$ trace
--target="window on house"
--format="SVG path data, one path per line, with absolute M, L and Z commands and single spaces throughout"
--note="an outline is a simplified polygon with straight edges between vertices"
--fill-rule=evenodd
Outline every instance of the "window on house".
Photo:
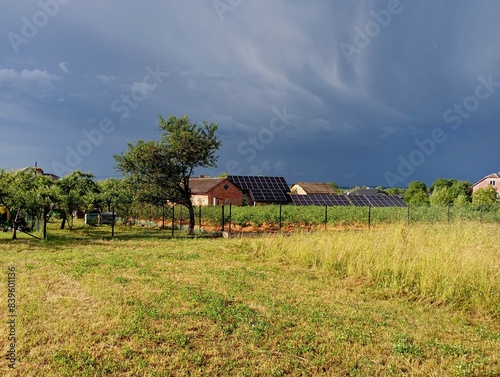
M 496 182 L 495 180 L 490 180 L 490 185 L 495 186 Z

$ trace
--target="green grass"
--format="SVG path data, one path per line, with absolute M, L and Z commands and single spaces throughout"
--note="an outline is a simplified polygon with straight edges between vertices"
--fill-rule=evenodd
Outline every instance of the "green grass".
M 283 376 L 287 375 L 366 376 L 500 376 L 500 253 L 496 243 L 499 225 L 468 223 L 452 223 L 414 226 L 393 225 L 368 229 L 271 236 L 245 239 L 169 239 L 152 230 L 112 240 L 105 234 L 100 238 L 86 235 L 83 229 L 60 232 L 52 229 L 53 239 L 47 242 L 25 239 L 14 241 L 0 240 L 0 260 L 6 296 L 7 266 L 16 266 L 18 363 L 16 371 L 8 371 L 6 361 L 0 361 L 0 373 L 9 376 L 136 376 L 199 375 Z M 8 328 L 6 324 L 0 326 L 0 339 L 7 339 Z M 7 319 L 6 304 L 1 299 L 0 316 Z

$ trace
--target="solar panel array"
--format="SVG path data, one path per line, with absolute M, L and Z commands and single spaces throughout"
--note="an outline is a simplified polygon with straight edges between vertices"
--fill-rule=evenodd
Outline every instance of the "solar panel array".
M 307 195 L 290 195 L 293 204 L 297 206 L 306 206 L 310 205 L 323 206 L 343 206 L 372 207 L 407 207 L 406 203 L 401 198 L 397 196 L 384 195 L 376 196 L 352 195 L 347 195 L 315 194 L 311 194 Z
M 306 206 L 310 205 L 323 206 L 350 206 L 351 204 L 344 195 L 317 194 L 309 194 L 307 195 L 290 195 L 293 203 L 297 206 Z
M 370 207 L 407 207 L 406 203 L 399 197 L 395 195 L 375 195 L 371 196 L 365 195 L 345 195 L 319 194 L 297 195 L 288 195 L 290 188 L 286 181 L 283 177 L 258 176 L 229 176 L 228 179 L 243 190 L 248 192 L 254 202 L 286 203 L 291 202 L 297 206 L 306 206 L 310 205 L 323 206 L 347 206 Z

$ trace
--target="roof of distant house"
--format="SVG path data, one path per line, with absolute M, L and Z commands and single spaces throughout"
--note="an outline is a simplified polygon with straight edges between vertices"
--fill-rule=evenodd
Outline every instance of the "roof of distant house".
M 473 187 L 474 186 L 480 183 L 486 179 L 491 179 L 493 178 L 500 179 L 500 172 L 498 173 L 493 173 L 484 177 L 480 180 L 475 183 L 474 183 Z
M 336 192 L 334 188 L 328 184 L 327 183 L 313 182 L 298 182 L 293 185 L 295 186 L 299 186 L 308 194 L 335 194 Z
M 24 172 L 31 170 L 29 169 L 33 169 L 39 174 L 50 177 L 53 180 L 59 180 L 60 178 L 60 177 L 54 174 L 50 173 L 44 173 L 43 169 L 42 169 L 38 167 L 29 167 L 29 166 L 18 170 Z
M 192 194 L 206 194 L 215 187 L 228 179 L 224 177 L 220 177 L 218 178 L 189 178 L 189 184 Z

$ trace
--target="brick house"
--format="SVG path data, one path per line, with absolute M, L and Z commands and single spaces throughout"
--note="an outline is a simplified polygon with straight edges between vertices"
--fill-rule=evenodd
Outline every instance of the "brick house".
M 497 192 L 497 196 L 500 196 L 500 173 L 493 173 L 481 179 L 480 181 L 476 182 L 473 186 L 473 193 L 477 191 L 478 189 L 488 187 L 489 185 L 493 186 L 496 190 Z
M 223 203 L 226 205 L 231 204 L 241 206 L 243 202 L 243 193 L 241 189 L 226 178 L 209 178 L 202 177 L 198 178 L 190 178 L 189 183 L 191 189 L 193 206 L 210 206 L 219 205 Z

